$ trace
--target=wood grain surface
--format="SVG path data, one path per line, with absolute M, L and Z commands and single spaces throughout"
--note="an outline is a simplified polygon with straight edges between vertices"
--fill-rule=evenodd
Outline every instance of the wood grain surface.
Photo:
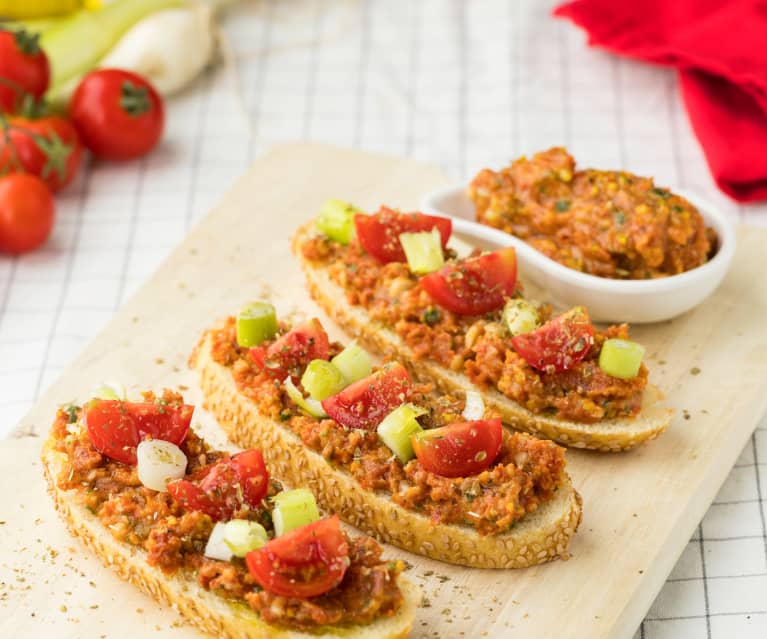
M 370 209 L 382 203 L 415 208 L 422 194 L 446 181 L 438 169 L 414 162 L 318 145 L 281 145 L 262 157 L 113 319 L 18 425 L 19 438 L 0 443 L 0 463 L 5 472 L 0 492 L 0 631 L 4 636 L 36 636 L 53 629 L 57 638 L 195 637 L 197 633 L 181 623 L 179 617 L 118 580 L 66 534 L 45 493 L 38 458 L 40 440 L 60 403 L 87 399 L 90 389 L 103 380 L 121 380 L 132 388 L 181 388 L 193 402 L 200 402 L 194 379 L 185 363 L 198 334 L 216 318 L 234 312 L 244 301 L 270 296 L 281 314 L 321 315 L 305 293 L 298 265 L 289 252 L 289 235 L 329 197 L 342 197 Z M 654 442 L 628 454 L 610 455 L 569 451 L 570 472 L 584 499 L 584 519 L 571 547 L 572 559 L 518 571 L 473 570 L 441 564 L 388 547 L 388 554 L 405 556 L 413 565 L 410 574 L 423 587 L 425 599 L 417 617 L 413 637 L 631 637 L 767 406 L 767 286 L 760 274 L 767 231 L 741 229 L 736 259 L 730 274 L 715 295 L 694 311 L 672 321 L 636 329 L 632 335 L 647 346 L 652 381 L 663 389 L 677 414 L 668 432 Z M 199 429 L 216 445 L 225 443 L 213 420 L 198 410 Z

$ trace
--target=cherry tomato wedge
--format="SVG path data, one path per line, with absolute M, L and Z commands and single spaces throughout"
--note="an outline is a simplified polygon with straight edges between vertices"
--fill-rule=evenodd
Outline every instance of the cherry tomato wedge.
M 489 419 L 455 423 L 439 428 L 422 431 L 412 437 L 413 448 L 417 458 L 426 470 L 445 477 L 467 477 L 477 474 L 490 466 L 496 459 L 500 450 L 502 441 L 502 427 L 500 419 Z
M 408 400 L 411 383 L 410 376 L 404 367 L 397 362 L 386 366 L 369 376 L 350 385 L 339 393 L 322 401 L 322 405 L 328 416 L 343 426 L 349 428 L 373 430 L 393 410 Z
M 357 214 L 354 219 L 356 234 L 361 246 L 371 255 L 382 263 L 408 261 L 399 239 L 400 233 L 429 231 L 436 227 L 441 236 L 442 247 L 445 248 L 450 237 L 452 229 L 452 221 L 448 218 L 427 215 L 420 213 L 401 213 L 382 206 L 378 213 L 371 215 Z
M 342 580 L 349 564 L 347 538 L 341 530 L 338 515 L 329 517 L 298 528 L 270 541 L 263 548 L 246 554 L 246 562 L 251 574 L 264 589 L 279 596 L 304 598 L 318 596 L 336 587 Z
M 114 460 L 133 465 L 137 464 L 136 447 L 146 436 L 180 445 L 187 436 L 194 408 L 188 404 L 174 407 L 155 402 L 130 402 L 94 399 L 84 406 L 83 417 L 91 442 L 98 451 Z
M 202 511 L 215 520 L 226 520 L 231 518 L 234 512 L 246 505 L 252 508 L 259 508 L 267 493 L 269 484 L 269 476 L 261 452 L 255 448 L 221 460 L 198 471 L 189 479 L 182 479 L 168 483 L 167 488 L 172 497 L 187 509 Z
M 298 381 L 304 369 L 309 362 L 315 359 L 327 360 L 329 356 L 329 337 L 317 318 L 310 321 L 293 329 L 277 339 L 267 347 L 259 346 L 250 349 L 251 356 L 260 368 L 282 381 L 289 375 L 293 376 L 294 381 Z
M 507 298 L 515 293 L 517 270 L 516 254 L 513 248 L 504 248 L 488 254 L 468 258 L 455 263 L 449 263 L 437 271 L 424 276 L 420 281 L 421 286 L 438 305 L 454 313 L 461 315 L 479 315 L 500 309 L 504 304 Z
M 534 331 L 515 336 L 511 341 L 512 347 L 529 365 L 537 370 L 547 373 L 566 371 L 585 358 L 594 342 L 594 329 L 586 309 L 580 306 L 576 306 L 560 316 L 556 317 Z

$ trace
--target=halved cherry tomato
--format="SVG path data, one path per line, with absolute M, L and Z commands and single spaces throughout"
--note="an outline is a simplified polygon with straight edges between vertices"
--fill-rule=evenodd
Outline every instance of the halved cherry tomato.
M 500 419 L 489 419 L 455 423 L 439 428 L 422 431 L 412 437 L 413 448 L 417 458 L 426 470 L 445 477 L 467 477 L 477 474 L 490 466 L 498 456 L 502 441 L 502 427 Z
M 257 346 L 250 349 L 251 356 L 260 368 L 282 381 L 290 374 L 296 382 L 299 379 L 306 365 L 314 359 L 322 359 L 327 360 L 329 356 L 329 337 L 317 318 L 293 329 L 279 338 L 267 347 Z
M 400 233 L 428 231 L 436 227 L 441 235 L 442 248 L 445 248 L 450 237 L 452 228 L 452 221 L 448 218 L 427 215 L 420 213 L 401 213 L 382 206 L 378 213 L 372 215 L 356 214 L 354 220 L 357 237 L 362 247 L 380 262 L 384 263 L 393 262 L 405 262 L 407 259 L 399 239 Z
M 338 514 L 298 528 L 270 541 L 263 548 L 246 554 L 246 562 L 250 572 L 259 584 L 267 591 L 280 596 L 304 598 L 318 596 L 336 587 L 342 580 L 349 564 L 347 538 L 341 530 Z
M 21 106 L 27 94 L 36 99 L 41 98 L 48 88 L 50 77 L 50 68 L 48 58 L 38 44 L 39 35 L 23 30 L 16 32 L 0 30 L 0 111 L 14 112 Z
M 221 460 L 198 471 L 192 478 L 173 481 L 168 483 L 167 488 L 172 497 L 187 509 L 202 511 L 215 520 L 223 520 L 230 519 L 233 513 L 242 508 L 245 503 L 252 508 L 259 508 L 267 493 L 269 484 L 269 476 L 261 452 L 255 448 Z
M 353 383 L 339 393 L 322 401 L 322 405 L 328 416 L 343 426 L 349 428 L 373 430 L 393 410 L 408 400 L 411 384 L 410 377 L 406 369 L 399 363 L 394 363 L 385 366 L 368 377 Z
M 478 315 L 500 309 L 504 305 L 506 298 L 515 293 L 517 269 L 516 255 L 513 248 L 504 248 L 491 253 L 447 264 L 438 271 L 424 276 L 420 281 L 421 286 L 437 304 L 454 313 L 462 315 Z
M 594 328 L 585 308 L 578 305 L 560 316 L 556 317 L 532 332 L 518 335 L 511 339 L 511 343 L 514 349 L 531 367 L 546 373 L 560 372 L 572 368 L 575 364 L 584 359 L 594 342 Z
M 188 432 L 194 408 L 188 404 L 175 407 L 168 406 L 161 403 L 133 402 L 94 399 L 84 406 L 83 417 L 91 442 L 98 451 L 111 458 L 127 464 L 136 464 L 136 447 L 146 437 L 163 440 L 179 445 L 184 441 Z

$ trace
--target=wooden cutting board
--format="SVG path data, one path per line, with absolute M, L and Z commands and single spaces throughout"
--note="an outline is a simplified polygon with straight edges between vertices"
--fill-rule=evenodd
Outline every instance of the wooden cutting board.
M 571 451 L 568 455 L 573 481 L 584 497 L 584 521 L 572 544 L 572 559 L 520 571 L 491 571 L 457 568 L 388 548 L 390 553 L 404 555 L 413 565 L 410 575 L 423 586 L 425 597 L 414 628 L 414 637 L 631 637 L 767 406 L 767 284 L 761 274 L 767 231 L 741 230 L 735 263 L 723 285 L 702 307 L 676 320 L 635 330 L 635 338 L 647 345 L 652 380 L 666 392 L 677 414 L 669 431 L 658 440 L 629 454 L 607 455 Z M 214 320 L 254 298 L 270 296 L 281 312 L 318 313 L 305 294 L 298 266 L 289 251 L 289 236 L 330 197 L 342 197 L 369 209 L 381 203 L 415 208 L 422 194 L 446 181 L 434 166 L 318 145 L 280 145 L 261 158 L 58 380 L 19 425 L 19 434 L 44 434 L 58 404 L 88 398 L 88 391 L 101 381 L 118 379 L 136 388 L 181 387 L 193 401 L 200 401 L 193 376 L 186 370 L 186 358 L 199 333 Z M 45 495 L 37 458 L 41 439 L 28 436 L 0 444 L 0 462 L 4 475 L 0 495 L 0 635 L 37 636 L 50 629 L 55 637 L 198 637 L 173 611 L 161 607 L 119 580 L 68 537 Z M 199 410 L 202 431 L 216 443 L 224 441 L 215 424 Z

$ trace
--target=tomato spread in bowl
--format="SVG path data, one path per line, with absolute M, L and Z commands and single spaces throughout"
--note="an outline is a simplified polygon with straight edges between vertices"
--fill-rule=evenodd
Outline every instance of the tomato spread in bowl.
M 717 249 L 717 235 L 705 222 L 698 209 L 685 198 L 664 188 L 656 187 L 652 179 L 625 172 L 590 169 L 576 170 L 574 158 L 561 146 L 535 154 L 532 158 L 521 157 L 499 171 L 484 169 L 477 174 L 466 191 L 474 205 L 478 222 L 517 236 L 548 257 L 574 270 L 604 278 L 638 280 L 660 278 L 685 272 L 705 264 Z

